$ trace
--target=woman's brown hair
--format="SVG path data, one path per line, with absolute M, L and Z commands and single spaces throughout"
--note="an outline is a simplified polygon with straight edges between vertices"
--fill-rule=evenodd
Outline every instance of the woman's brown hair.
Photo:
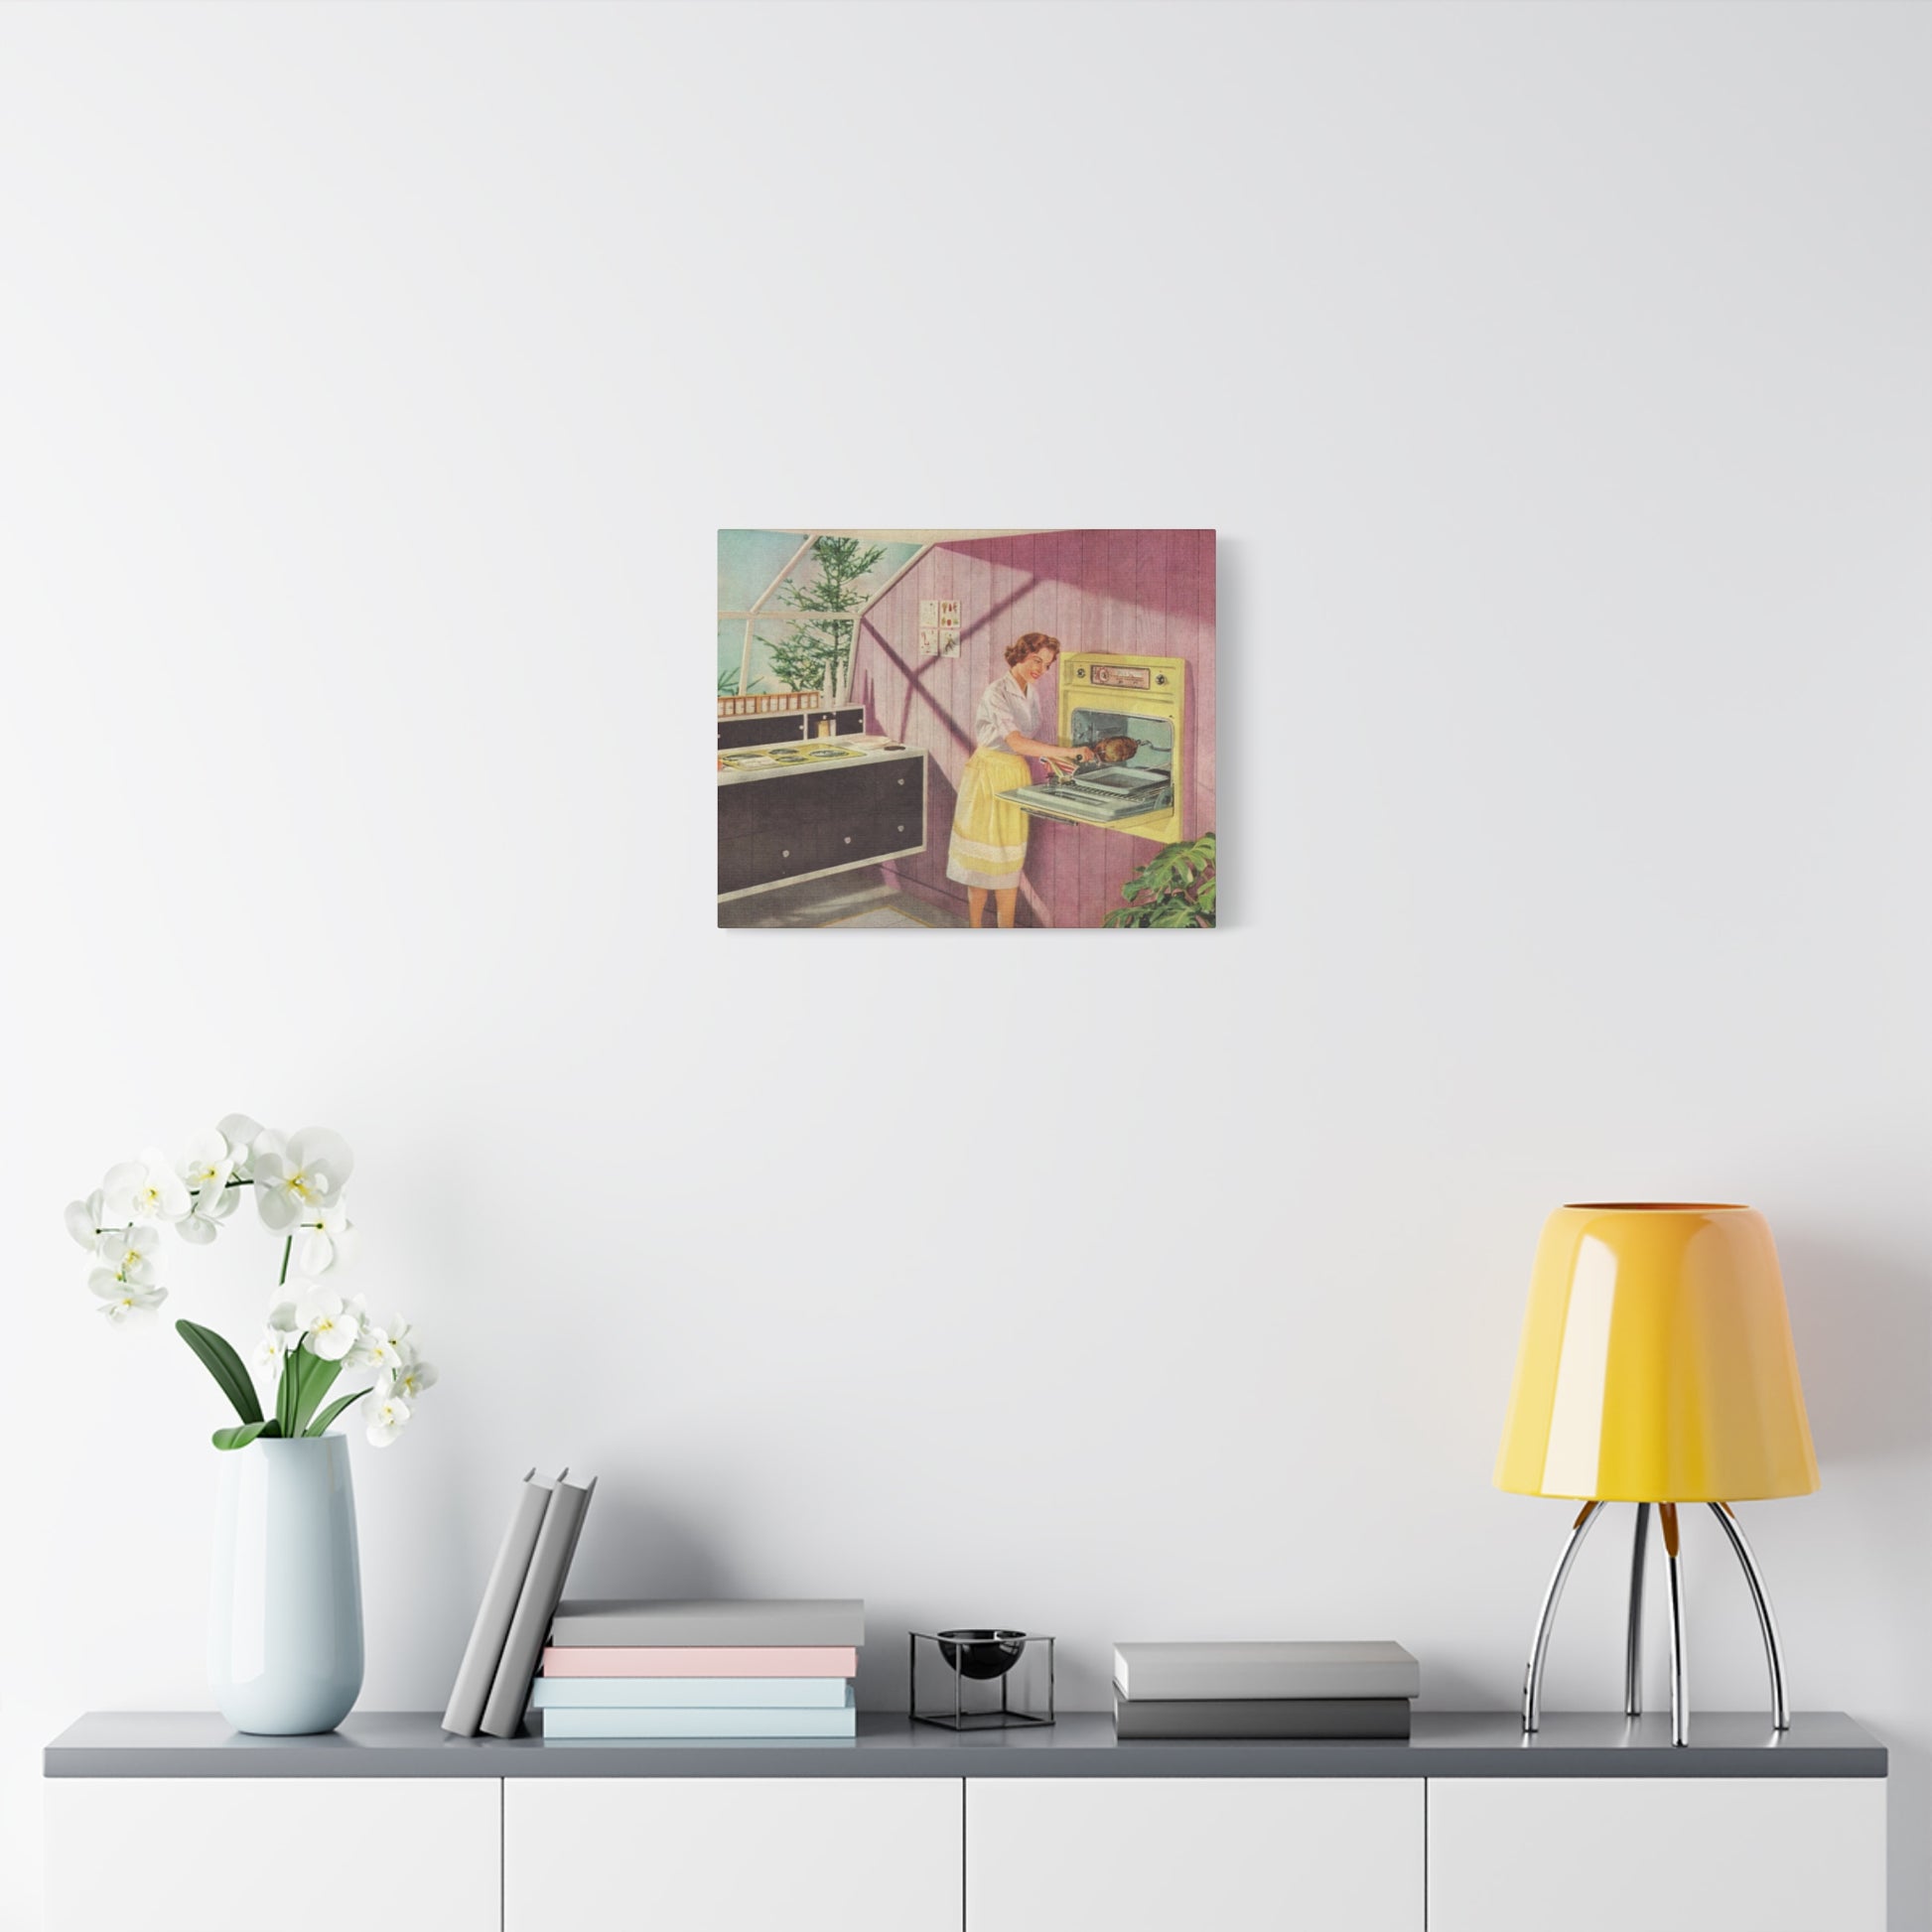
M 1056 657 L 1062 651 L 1058 638 L 1039 632 L 1027 632 L 1006 647 L 1005 657 L 1009 667 L 1016 666 L 1026 658 L 1040 650 L 1050 651 Z

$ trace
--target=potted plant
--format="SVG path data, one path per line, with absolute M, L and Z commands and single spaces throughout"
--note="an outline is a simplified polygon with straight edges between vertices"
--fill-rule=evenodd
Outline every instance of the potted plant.
M 1215 924 L 1216 898 L 1216 836 L 1211 830 L 1195 839 L 1167 845 L 1129 878 L 1120 891 L 1124 903 L 1108 912 L 1101 922 L 1108 928 L 1212 928 Z
M 153 1314 L 169 1296 L 159 1277 L 162 1227 L 195 1245 L 212 1243 L 249 1189 L 261 1224 L 283 1240 L 277 1291 L 294 1291 L 273 1308 L 254 1360 L 273 1390 L 267 1408 L 237 1350 L 213 1329 L 183 1319 L 175 1329 L 206 1367 L 238 1418 L 211 1433 L 222 1452 L 208 1657 L 217 1706 L 239 1731 L 284 1734 L 332 1730 L 354 1705 L 364 1670 L 359 1575 L 347 1442 L 331 1428 L 359 1402 L 370 1444 L 393 1444 L 436 1376 L 408 1322 L 377 1323 L 357 1297 L 344 1299 L 338 1283 L 353 1257 L 354 1231 L 341 1203 L 354 1161 L 341 1135 L 313 1127 L 289 1137 L 232 1114 L 172 1162 L 157 1148 L 108 1170 L 98 1190 L 66 1209 L 69 1231 L 95 1259 L 88 1283 L 111 1326 L 130 1326 Z M 345 1375 L 363 1385 L 334 1393 Z

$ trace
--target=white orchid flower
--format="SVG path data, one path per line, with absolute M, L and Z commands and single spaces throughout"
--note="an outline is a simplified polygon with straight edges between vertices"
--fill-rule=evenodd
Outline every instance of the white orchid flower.
M 226 1137 L 216 1128 L 197 1134 L 176 1164 L 176 1172 L 190 1191 L 218 1190 L 226 1185 L 233 1171 L 233 1151 Z
M 317 1219 L 323 1209 L 338 1199 L 352 1168 L 353 1155 L 342 1137 L 327 1129 L 305 1128 L 283 1143 L 280 1136 L 263 1132 L 253 1145 L 253 1169 L 257 1208 L 263 1223 L 278 1233 L 292 1230 L 299 1222 Z
M 90 1274 L 89 1290 L 103 1301 L 101 1311 L 113 1325 L 123 1325 L 132 1314 L 150 1312 L 167 1300 L 168 1291 L 161 1287 L 125 1282 L 114 1271 L 99 1267 Z
M 392 1339 L 382 1327 L 373 1323 L 364 1323 L 354 1348 L 346 1359 L 345 1366 L 350 1368 L 373 1367 L 390 1374 L 402 1367 L 401 1358 Z
M 177 1222 L 189 1213 L 191 1206 L 188 1189 L 159 1149 L 146 1149 L 137 1161 L 121 1164 L 109 1170 L 101 1184 L 106 1220 L 122 1224 L 143 1218 Z
M 217 1125 L 216 1130 L 227 1143 L 230 1153 L 230 1173 L 237 1180 L 251 1177 L 254 1142 L 266 1131 L 248 1116 L 236 1113 L 224 1117 Z
M 263 1336 L 255 1357 L 256 1366 L 273 1377 L 279 1377 L 286 1355 L 299 1346 L 303 1337 L 303 1327 L 294 1303 L 283 1303 L 271 1311 Z
M 434 1365 L 426 1361 L 418 1359 L 397 1365 L 386 1378 L 386 1386 L 379 1384 L 379 1392 L 396 1395 L 411 1403 L 417 1401 L 422 1393 L 438 1381 L 438 1372 Z
M 78 1200 L 69 1203 L 65 1211 L 65 1222 L 70 1237 L 83 1248 L 93 1252 L 104 1218 L 104 1191 L 96 1188 L 84 1201 Z
M 373 1393 L 364 1405 L 368 1420 L 366 1433 L 368 1442 L 377 1447 L 389 1446 L 408 1423 L 411 1413 L 407 1405 L 395 1396 L 377 1397 Z
M 195 1197 L 190 1214 L 177 1224 L 177 1231 L 183 1239 L 197 1245 L 207 1245 L 214 1240 L 220 1223 L 231 1215 L 240 1199 L 239 1186 L 228 1185 L 219 1188 L 206 1187 Z
M 318 1278 L 333 1271 L 342 1271 L 352 1265 L 356 1247 L 354 1228 L 339 1205 L 324 1208 L 318 1218 L 303 1221 L 297 1234 L 293 1260 L 297 1271 L 310 1278 Z
M 104 1230 L 96 1240 L 96 1254 L 122 1282 L 139 1287 L 152 1286 L 157 1277 L 160 1231 L 152 1225 L 138 1224 L 129 1228 Z
M 321 1296 L 305 1305 L 298 1315 L 304 1329 L 302 1344 L 310 1352 L 327 1360 L 344 1361 L 356 1346 L 363 1323 L 359 1304 L 347 1305 L 339 1295 Z

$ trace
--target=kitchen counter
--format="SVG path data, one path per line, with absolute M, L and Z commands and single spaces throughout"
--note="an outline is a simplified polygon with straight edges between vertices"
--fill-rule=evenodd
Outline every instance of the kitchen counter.
M 796 775 L 802 772 L 851 770 L 903 760 L 924 759 L 925 753 L 882 737 L 846 737 L 718 753 L 718 781 L 721 786 Z

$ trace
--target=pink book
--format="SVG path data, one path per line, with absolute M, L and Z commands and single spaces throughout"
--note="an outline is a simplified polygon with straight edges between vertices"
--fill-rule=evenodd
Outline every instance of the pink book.
M 656 1677 L 679 1678 L 728 1677 L 854 1677 L 857 1673 L 856 1647 L 627 1647 L 554 1646 L 544 1649 L 541 1668 L 545 1677 Z

